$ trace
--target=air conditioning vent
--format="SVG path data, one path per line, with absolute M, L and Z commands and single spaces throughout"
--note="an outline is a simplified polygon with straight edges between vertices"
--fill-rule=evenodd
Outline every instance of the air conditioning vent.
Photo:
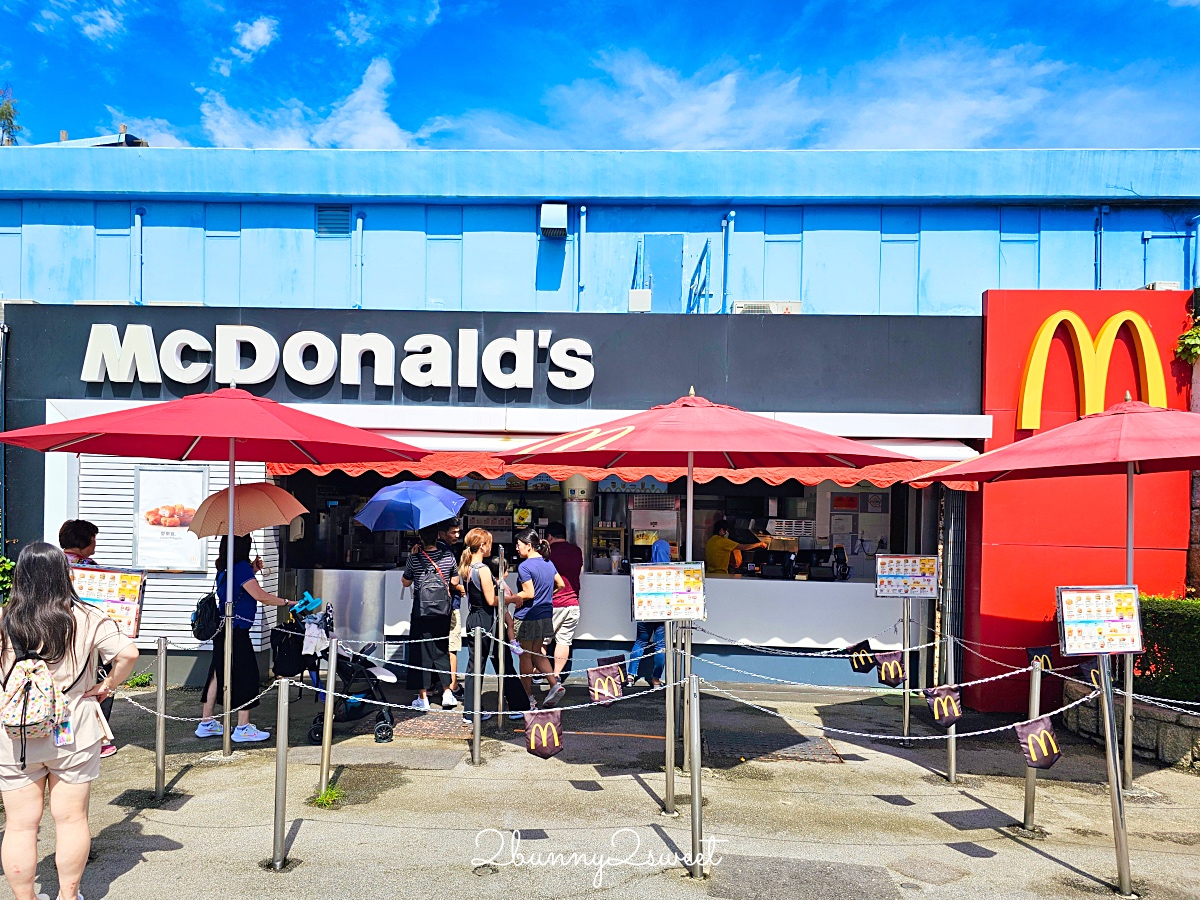
M 329 237 L 338 236 L 349 236 L 351 229 L 351 207 L 347 205 L 318 205 L 316 209 L 317 221 L 317 235 Z
M 770 519 L 766 531 L 773 536 L 789 538 L 810 537 L 814 536 L 814 521 L 810 520 L 786 519 Z
M 542 203 L 540 209 L 539 225 L 542 236 L 549 238 L 565 238 L 567 233 L 568 217 L 568 209 L 566 203 Z
M 774 301 L 760 302 L 738 301 L 733 303 L 732 310 L 733 314 L 761 315 L 801 314 L 801 301 Z
M 1180 282 L 1176 281 L 1155 281 L 1144 285 L 1143 290 L 1162 291 L 1176 291 L 1180 290 L 1181 286 Z

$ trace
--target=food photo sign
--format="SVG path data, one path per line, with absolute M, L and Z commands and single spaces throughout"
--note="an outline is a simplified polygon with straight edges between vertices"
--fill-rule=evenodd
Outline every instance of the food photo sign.
M 633 564 L 631 582 L 633 617 L 634 621 L 706 620 L 703 562 L 683 562 L 666 564 Z
M 138 466 L 135 471 L 134 563 L 136 567 L 162 571 L 204 571 L 206 567 L 206 548 L 204 542 L 189 531 L 196 510 L 207 495 L 207 468 L 200 467 Z
M 90 565 L 71 567 L 72 582 L 80 599 L 97 607 L 116 622 L 121 633 L 132 640 L 139 636 L 140 620 L 145 588 L 145 571 L 134 569 Z

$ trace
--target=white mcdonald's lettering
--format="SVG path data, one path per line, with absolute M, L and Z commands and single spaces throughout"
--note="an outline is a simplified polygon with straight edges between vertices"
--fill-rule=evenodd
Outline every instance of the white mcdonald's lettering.
M 597 427 L 559 436 L 521 448 L 521 453 L 529 453 L 545 451 L 562 451 L 570 449 L 577 449 L 583 451 L 596 451 L 606 449 L 610 444 L 634 431 L 636 426 L 631 425 L 607 430 Z M 595 441 L 587 446 L 579 446 L 590 441 Z

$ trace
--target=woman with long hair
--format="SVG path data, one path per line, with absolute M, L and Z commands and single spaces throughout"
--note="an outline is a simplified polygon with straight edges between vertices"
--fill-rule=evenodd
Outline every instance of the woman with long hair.
M 65 698 L 70 728 L 42 738 L 0 729 L 0 786 L 6 818 L 0 861 L 16 900 L 35 900 L 38 832 L 47 796 L 55 825 L 56 845 L 55 859 L 61 900 L 75 900 L 91 846 L 88 813 L 91 782 L 99 775 L 101 745 L 111 738 L 99 704 L 130 675 L 139 653 L 130 640 L 121 634 L 115 622 L 97 609 L 80 601 L 73 587 L 68 559 L 61 550 L 43 542 L 32 542 L 21 551 L 14 570 L 8 604 L 0 612 L 0 676 L 6 689 L 19 660 L 41 660 Z M 109 666 L 109 675 L 98 682 L 96 672 L 96 656 Z
M 468 663 L 466 671 L 463 724 L 473 724 L 475 657 L 473 631 L 477 626 L 487 635 L 497 636 L 496 621 L 498 600 L 495 579 L 485 561 L 492 551 L 493 534 L 481 528 L 473 528 L 463 538 L 465 546 L 459 561 L 459 576 L 467 591 L 467 611 L 466 624 L 468 639 Z M 498 639 L 491 641 L 493 653 L 485 652 L 479 663 L 481 677 L 490 658 L 494 671 L 500 672 L 500 653 L 507 654 L 504 661 L 504 681 L 505 701 L 510 711 L 510 718 L 523 718 L 523 711 L 528 705 L 528 697 L 519 680 L 507 645 Z M 490 714 L 484 713 L 484 718 L 490 718 Z
M 259 742 L 270 738 L 269 732 L 262 731 L 250 723 L 250 710 L 259 705 L 255 697 L 259 693 L 260 677 L 257 659 L 249 633 L 257 620 L 258 605 L 281 607 L 288 605 L 288 601 L 264 590 L 257 582 L 256 575 L 262 568 L 261 558 L 250 562 L 251 536 L 234 537 L 234 565 L 233 569 L 234 597 L 231 669 L 231 708 L 236 708 L 238 723 L 231 737 L 232 742 Z M 199 737 L 222 736 L 224 727 L 214 717 L 215 705 L 224 695 L 224 660 L 227 640 L 223 625 L 214 640 L 210 668 L 202 697 L 202 719 L 194 733 Z M 220 541 L 217 563 L 216 591 L 220 608 L 224 614 L 226 600 L 228 536 L 223 536 Z
M 536 708 L 536 701 L 532 699 L 532 676 L 535 669 L 547 679 L 551 688 L 543 702 L 543 707 L 553 707 L 566 691 L 553 672 L 553 666 L 544 651 L 545 640 L 552 637 L 553 596 L 556 589 L 562 590 L 566 584 L 549 560 L 550 546 L 534 528 L 527 528 L 517 533 L 515 540 L 518 553 L 522 558 L 518 571 L 518 591 L 506 599 L 517 607 L 514 613 L 513 636 L 523 650 L 520 656 L 521 680 L 526 691 L 531 696 L 530 709 Z

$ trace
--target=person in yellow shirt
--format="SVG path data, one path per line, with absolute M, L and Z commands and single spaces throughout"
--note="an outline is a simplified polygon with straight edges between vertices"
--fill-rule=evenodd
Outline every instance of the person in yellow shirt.
M 708 539 L 705 549 L 705 574 L 728 574 L 731 555 L 735 552 L 739 553 L 749 550 L 765 548 L 766 544 L 762 542 L 746 543 L 738 543 L 729 537 L 730 527 L 727 520 L 721 519 L 715 523 L 712 536 Z

